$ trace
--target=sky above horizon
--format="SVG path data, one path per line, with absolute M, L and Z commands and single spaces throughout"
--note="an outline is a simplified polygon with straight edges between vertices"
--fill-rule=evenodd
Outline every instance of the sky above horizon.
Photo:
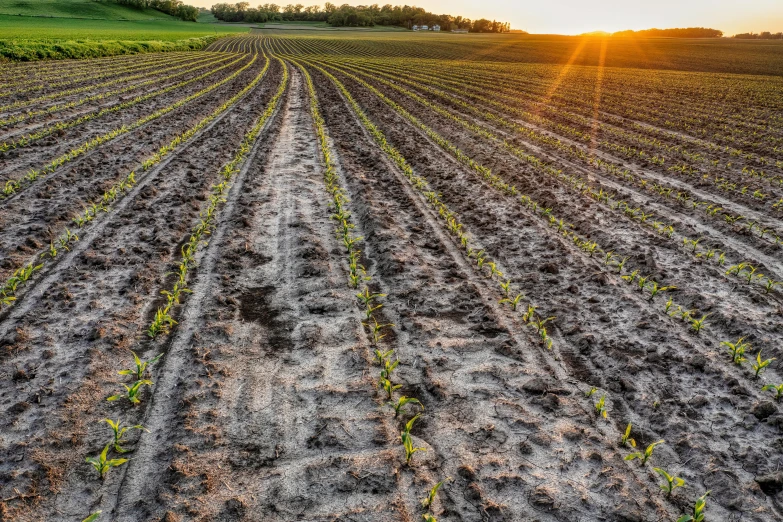
M 472 19 L 487 18 L 511 23 L 512 28 L 537 33 L 578 34 L 594 31 L 613 32 L 628 29 L 668 28 L 675 27 L 707 27 L 721 30 L 728 36 L 738 33 L 768 31 L 783 32 L 783 0 L 591 0 L 549 0 L 545 1 L 511 0 L 433 0 L 379 1 L 331 0 L 335 4 L 366 5 L 391 3 L 395 5 L 416 5 L 438 14 L 461 15 Z M 269 2 L 283 6 L 289 3 L 301 3 L 306 6 L 320 3 L 304 0 L 248 1 L 252 7 Z M 208 8 L 220 1 L 212 0 L 184 0 L 189 4 Z M 236 0 L 220 0 L 227 3 L 236 3 Z

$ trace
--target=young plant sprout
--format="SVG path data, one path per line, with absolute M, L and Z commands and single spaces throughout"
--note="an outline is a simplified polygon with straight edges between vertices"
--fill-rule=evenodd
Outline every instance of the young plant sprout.
M 701 330 L 703 328 L 704 322 L 706 319 L 710 314 L 704 314 L 701 319 L 691 319 L 691 326 L 697 335 Z
M 406 404 L 416 404 L 420 406 L 423 411 L 425 409 L 418 399 L 406 397 L 407 396 L 401 396 L 396 403 L 392 402 L 387 403 L 394 408 L 395 412 L 395 418 L 398 417 L 401 410 Z
M 410 466 L 411 459 L 414 453 L 421 451 L 426 451 L 426 449 L 421 447 L 414 447 L 412 438 L 410 432 L 415 422 L 420 416 L 419 413 L 407 422 L 404 429 L 401 433 L 401 438 L 406 456 L 406 464 Z
M 97 457 L 87 457 L 86 462 L 90 463 L 98 472 L 101 479 L 105 478 L 105 475 L 111 468 L 118 467 L 129 460 L 124 458 L 114 459 L 107 459 L 107 456 L 110 445 L 106 445 L 101 454 Z
M 134 375 L 137 380 L 142 380 L 145 372 L 149 365 L 156 363 L 163 355 L 162 353 L 147 361 L 143 361 L 139 358 L 135 352 L 131 351 L 133 355 L 136 368 L 134 369 L 127 369 L 117 372 L 121 375 Z
M 374 350 L 374 351 L 378 364 L 384 365 L 385 361 L 394 353 L 393 349 L 383 352 L 377 349 Z
M 761 349 L 757 354 L 756 363 L 751 365 L 755 373 L 755 377 L 758 378 L 761 371 L 765 369 L 775 358 L 772 358 L 764 360 L 761 359 Z
M 512 310 L 516 311 L 518 305 L 520 300 L 524 297 L 524 295 L 520 293 L 515 297 L 511 298 L 511 297 L 504 298 L 499 301 L 500 304 L 507 303 L 508 303 Z
M 379 381 L 379 384 L 382 389 L 387 392 L 389 401 L 393 400 L 393 392 L 403 386 L 400 384 L 395 385 L 388 379 L 381 377 Z
M 661 489 L 666 492 L 669 497 L 672 493 L 676 488 L 685 486 L 685 481 L 681 478 L 673 476 L 668 473 L 663 469 L 654 467 L 653 470 L 658 473 L 666 479 L 667 483 L 660 485 Z
M 107 398 L 107 401 L 114 401 L 122 398 L 126 398 L 133 404 L 139 404 L 140 400 L 138 396 L 141 390 L 141 386 L 146 385 L 153 385 L 153 382 L 149 380 L 138 380 L 131 386 L 123 385 L 126 389 L 126 393 L 122 395 L 122 393 L 111 396 Z
M 732 362 L 736 364 L 743 364 L 741 363 L 747 360 L 744 356 L 745 351 L 750 348 L 749 344 L 744 342 L 744 337 L 740 337 L 736 343 L 732 343 L 728 341 L 721 342 L 721 346 L 722 345 L 728 346 L 731 357 Z
M 93 522 L 97 520 L 100 516 L 102 512 L 103 511 L 99 510 L 90 515 L 81 522 Z
M 361 323 L 368 328 L 370 333 L 372 337 L 373 344 L 377 345 L 381 339 L 383 339 L 387 334 L 381 334 L 380 331 L 383 328 L 396 326 L 392 323 L 384 324 L 380 324 L 375 317 L 372 317 L 372 325 L 369 321 Z
M 605 394 L 604 394 L 595 405 L 595 409 L 598 414 L 605 419 L 607 418 L 607 411 L 605 403 Z
M 706 505 L 706 497 L 711 493 L 708 491 L 696 500 L 692 513 L 684 515 L 678 518 L 677 522 L 702 522 L 705 520 L 705 516 L 704 512 Z
M 632 426 L 633 425 L 629 422 L 624 433 L 621 437 L 621 446 L 625 446 L 636 447 L 636 440 L 630 437 Z
M 114 450 L 120 454 L 125 453 L 130 450 L 126 450 L 121 447 L 124 442 L 122 438 L 125 433 L 130 429 L 136 429 L 150 432 L 146 428 L 141 425 L 127 426 L 121 426 L 120 420 L 114 421 L 107 418 L 102 420 L 109 425 L 113 432 L 114 439 L 112 443 Z
M 762 387 L 762 391 L 766 391 L 770 390 L 776 393 L 775 398 L 779 402 L 783 397 L 783 382 L 779 385 L 769 384 Z
M 677 288 L 676 286 L 659 286 L 657 282 L 651 280 L 648 286 L 650 288 L 651 294 L 650 298 L 653 299 L 658 293 L 673 290 Z
M 435 498 L 438 491 L 445 483 L 452 478 L 448 477 L 447 478 L 439 482 L 432 487 L 429 492 L 426 498 L 422 499 L 421 502 L 422 506 L 426 509 L 430 508 Z
M 437 522 L 437 519 L 432 515 L 428 513 L 422 515 L 425 522 Z
M 591 387 L 591 389 L 586 392 L 585 391 L 585 396 L 589 398 L 590 397 L 597 392 L 597 388 L 595 387 Z
M 642 465 L 646 464 L 646 463 L 650 458 L 652 454 L 655 447 L 660 444 L 665 442 L 664 440 L 660 440 L 651 444 L 642 452 L 638 452 L 632 453 L 626 456 L 623 460 L 631 461 L 635 459 L 640 459 Z

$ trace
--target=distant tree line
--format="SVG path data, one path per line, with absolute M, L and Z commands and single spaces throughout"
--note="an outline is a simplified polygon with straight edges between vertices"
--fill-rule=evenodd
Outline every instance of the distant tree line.
M 734 35 L 733 38 L 742 39 L 763 39 L 768 40 L 779 39 L 783 39 L 783 32 L 773 33 L 767 31 L 756 34 L 757 33 L 742 33 Z
M 334 26 L 367 27 L 376 25 L 397 26 L 410 28 L 414 25 L 440 25 L 441 30 L 464 29 L 473 32 L 508 32 L 511 24 L 484 19 L 472 20 L 461 16 L 437 15 L 415 6 L 394 6 L 388 4 L 381 7 L 377 4 L 366 6 L 351 6 L 346 4 L 339 6 L 327 2 L 323 7 L 316 5 L 306 7 L 302 4 L 289 4 L 281 7 L 275 4 L 264 4 L 252 9 L 247 1 L 234 4 L 222 3 L 211 6 L 211 10 L 215 17 L 221 21 L 258 23 L 280 21 L 322 21 Z
M 723 32 L 719 30 L 699 27 L 692 28 L 682 28 L 660 29 L 655 28 L 637 31 L 629 30 L 612 33 L 612 36 L 660 37 L 687 38 L 718 38 L 723 36 Z
M 183 20 L 196 22 L 199 14 L 199 9 L 193 6 L 186 5 L 180 0 L 111 0 L 115 3 L 128 6 L 139 9 L 150 8 L 160 11 L 179 18 Z

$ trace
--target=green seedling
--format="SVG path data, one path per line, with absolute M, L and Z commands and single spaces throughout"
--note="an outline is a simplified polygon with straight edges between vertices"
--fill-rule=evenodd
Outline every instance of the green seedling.
M 372 301 L 378 298 L 384 297 L 388 294 L 384 294 L 376 293 L 378 294 L 371 293 L 368 287 L 365 287 L 364 292 L 355 294 L 365 306 L 367 310 L 365 310 L 367 319 L 371 318 L 372 314 L 375 310 L 379 309 L 384 305 L 380 304 L 373 307 Z
M 130 387 L 124 384 L 123 385 L 126 389 L 126 394 L 118 394 L 111 396 L 106 399 L 109 401 L 115 401 L 119 399 L 126 398 L 135 405 L 140 403 L 138 396 L 141 390 L 141 386 L 146 385 L 153 385 L 153 382 L 149 380 L 138 380 Z
M 674 290 L 678 287 L 672 285 L 668 286 L 659 286 L 657 282 L 651 281 L 648 286 L 651 292 L 651 299 L 653 299 L 658 293 Z M 667 310 L 668 313 L 668 307 Z
M 111 468 L 118 467 L 129 460 L 124 458 L 114 459 L 107 459 L 107 456 L 110 445 L 106 445 L 104 449 L 98 457 L 87 457 L 86 462 L 90 463 L 98 472 L 101 479 L 105 478 L 105 475 Z
M 437 519 L 432 515 L 428 513 L 422 515 L 425 522 L 437 522 Z
M 607 411 L 605 403 L 605 395 L 606 394 L 602 395 L 598 402 L 594 405 L 595 409 L 599 416 L 604 417 L 602 418 L 607 419 Z
M 704 314 L 701 319 L 691 319 L 691 327 L 695 332 L 697 334 L 700 332 L 704 325 L 704 323 L 706 319 L 710 314 Z
M 448 477 L 447 478 L 439 482 L 432 487 L 427 495 L 428 496 L 421 500 L 422 505 L 425 509 L 429 509 L 434 501 L 435 498 L 438 491 L 445 483 L 452 478 Z
M 768 277 L 766 277 L 766 283 L 764 284 L 765 292 L 765 293 L 769 294 L 774 288 L 775 286 L 783 284 L 783 281 L 776 281 Z
M 383 352 L 375 348 L 374 353 L 376 357 L 376 361 L 381 365 L 385 365 L 385 361 L 394 353 L 393 349 Z
M 637 283 L 639 290 L 643 290 L 646 286 L 649 276 L 644 277 L 640 276 L 638 277 Z
M 384 366 L 380 373 L 382 379 L 391 379 L 392 372 L 394 371 L 399 364 L 399 360 L 391 361 L 387 359 L 384 362 Z
M 764 360 L 761 359 L 761 349 L 757 354 L 756 363 L 751 365 L 755 373 L 755 377 L 758 378 L 761 371 L 765 369 L 775 358 L 772 358 Z
M 158 308 L 154 319 L 147 331 L 148 337 L 154 338 L 161 333 L 168 333 L 173 326 L 177 324 L 177 323 L 169 313 L 171 307 Z
M 636 278 L 639 272 L 640 271 L 636 270 L 635 271 L 628 275 L 621 276 L 621 278 L 630 284 L 632 284 Z
M 163 355 L 162 353 L 147 361 L 143 361 L 139 358 L 135 352 L 131 351 L 134 357 L 135 369 L 127 369 L 117 372 L 121 375 L 134 375 L 137 380 L 142 380 L 147 367 L 157 362 Z
M 629 422 L 624 433 L 621 437 L 621 446 L 625 446 L 636 447 L 636 440 L 630 437 L 632 426 L 633 425 Z
M 393 401 L 393 392 L 402 387 L 401 384 L 394 385 L 390 380 L 383 377 L 380 378 L 379 384 L 382 389 L 387 392 L 389 401 Z
M 646 464 L 652 455 L 654 448 L 658 445 L 665 442 L 664 440 L 660 440 L 651 444 L 642 452 L 635 452 L 628 455 L 623 460 L 631 461 L 635 459 L 640 459 L 642 465 Z
M 508 279 L 505 283 L 501 282 L 498 283 L 503 291 L 504 295 L 508 296 L 510 291 L 511 281 Z
M 125 453 L 129 451 L 122 448 L 123 441 L 122 436 L 130 429 L 136 429 L 150 432 L 141 425 L 128 426 L 122 427 L 120 421 L 121 420 L 113 421 L 107 418 L 102 421 L 107 423 L 113 431 L 114 439 L 112 444 L 115 451 L 119 453 Z
M 673 304 L 673 298 L 671 298 L 666 302 L 665 307 L 665 313 L 669 314 L 669 310 L 670 310 Z
M 616 262 L 614 266 L 618 269 L 618 273 L 621 273 L 629 257 L 623 257 L 620 261 Z
M 770 390 L 776 393 L 775 398 L 779 402 L 783 396 L 783 383 L 782 383 L 778 385 L 769 384 L 762 387 L 762 391 L 766 391 Z
M 401 433 L 401 438 L 405 452 L 406 458 L 406 464 L 410 466 L 411 459 L 414 454 L 419 451 L 426 451 L 426 449 L 421 447 L 414 447 L 412 438 L 410 432 L 415 422 L 420 416 L 419 413 L 407 422 L 404 429 Z
M 379 332 L 383 328 L 396 326 L 391 323 L 384 324 L 380 324 L 375 317 L 372 317 L 372 325 L 369 321 L 361 323 L 368 328 L 370 333 L 372 336 L 372 342 L 377 345 L 386 335 Z
M 597 392 L 597 388 L 596 387 L 592 387 L 591 389 L 586 392 L 585 391 L 585 396 L 589 398 L 590 397 Z
M 536 307 L 532 305 L 529 304 L 525 313 L 522 318 L 523 322 L 526 323 L 532 321 L 534 313 L 536 309 Z
M 706 497 L 711 493 L 708 491 L 696 500 L 692 513 L 684 515 L 678 518 L 677 522 L 702 522 L 705 520 L 705 516 L 704 512 L 706 505 Z
M 512 310 L 515 312 L 520 301 L 524 296 L 524 295 L 520 293 L 515 297 L 514 298 L 508 297 L 500 300 L 499 304 L 508 303 Z
M 423 411 L 425 409 L 419 400 L 414 398 L 410 398 L 405 396 L 401 396 L 396 403 L 391 402 L 387 403 L 394 408 L 395 412 L 395 418 L 398 417 L 401 410 L 406 404 L 416 404 L 420 406 Z
M 745 351 L 750 348 L 749 344 L 744 342 L 744 337 L 740 337 L 736 343 L 732 343 L 728 341 L 722 341 L 721 344 L 727 346 L 729 350 L 731 357 L 732 362 L 739 364 L 747 360 L 744 356 Z
M 90 515 L 81 522 L 93 522 L 99 518 L 102 512 L 103 511 L 99 510 Z
M 667 483 L 660 485 L 661 489 L 666 492 L 669 497 L 672 493 L 676 488 L 685 486 L 685 481 L 681 478 L 673 476 L 668 473 L 663 469 L 654 467 L 653 470 L 663 476 L 667 482 Z

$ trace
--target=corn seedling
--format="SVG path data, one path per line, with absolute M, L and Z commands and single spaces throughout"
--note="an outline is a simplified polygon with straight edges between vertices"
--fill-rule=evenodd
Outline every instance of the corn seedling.
M 692 513 L 684 515 L 678 518 L 677 522 L 702 522 L 705 520 L 705 516 L 704 512 L 706 505 L 706 497 L 711 493 L 708 491 L 696 500 Z
M 664 440 L 660 440 L 651 444 L 642 452 L 635 452 L 628 455 L 623 459 L 627 461 L 631 461 L 636 459 L 640 459 L 642 465 L 646 464 L 652 455 L 654 448 L 658 445 L 664 442 Z
M 691 327 L 695 332 L 697 334 L 700 332 L 703 327 L 705 319 L 711 314 L 704 314 L 701 319 L 691 319 Z
M 173 326 L 177 324 L 177 323 L 169 313 L 170 309 L 170 305 L 166 307 L 158 309 L 154 319 L 148 328 L 147 333 L 149 337 L 154 338 L 161 333 L 168 333 Z
M 670 298 L 665 304 L 665 313 L 669 314 L 669 310 L 670 310 L 673 304 L 673 298 Z
M 616 262 L 614 266 L 618 269 L 618 273 L 621 273 L 623 269 L 625 264 L 629 258 L 630 257 L 623 257 L 620 261 Z
M 395 418 L 398 417 L 401 410 L 406 404 L 416 404 L 420 406 L 423 411 L 425 409 L 418 399 L 401 396 L 396 403 L 392 402 L 387 403 L 394 408 L 395 412 Z
M 107 455 L 109 450 L 110 445 L 106 445 L 101 454 L 97 457 L 87 457 L 86 462 L 90 463 L 98 472 L 101 479 L 103 479 L 105 475 L 111 468 L 120 466 L 129 460 L 124 458 L 114 459 L 107 459 Z
M 629 422 L 624 433 L 621 437 L 621 446 L 625 446 L 636 447 L 636 440 L 630 437 L 632 426 Z
M 439 482 L 432 487 L 427 495 L 428 496 L 421 500 L 422 505 L 425 509 L 429 509 L 434 501 L 435 498 L 438 491 L 446 482 L 450 480 L 450 477 L 447 478 Z
M 751 365 L 755 373 L 755 377 L 758 378 L 761 371 L 765 369 L 775 358 L 772 358 L 764 360 L 761 359 L 761 349 L 757 354 L 756 363 Z
M 368 328 L 369 332 L 372 336 L 372 342 L 377 345 L 386 335 L 380 332 L 382 328 L 396 326 L 392 323 L 384 324 L 380 324 L 375 317 L 372 317 L 372 325 L 369 321 L 361 323 Z
M 591 387 L 591 389 L 586 392 L 585 391 L 585 396 L 589 398 L 590 397 L 597 392 L 597 388 L 595 387 Z
M 599 416 L 603 417 L 605 420 L 607 417 L 607 411 L 605 403 L 605 395 L 606 394 L 602 395 L 598 402 L 594 405 L 595 409 Z
M 636 270 L 629 275 L 625 275 L 621 276 L 621 278 L 630 284 L 632 284 L 636 278 L 639 272 L 640 271 Z
M 422 515 L 425 522 L 437 522 L 437 519 L 432 515 L 428 513 Z
M 516 311 L 519 301 L 524 297 L 523 294 L 518 294 L 515 298 L 508 297 L 500 300 L 499 304 L 508 303 L 512 310 Z
M 722 341 L 720 345 L 724 345 L 728 347 L 731 357 L 732 362 L 736 364 L 741 364 L 745 361 L 744 354 L 747 349 L 751 347 L 749 344 L 744 342 L 744 337 L 738 339 L 737 343 L 732 343 L 728 341 Z
M 147 367 L 157 362 L 163 355 L 162 353 L 147 361 L 143 361 L 139 358 L 135 352 L 131 351 L 134 357 L 135 369 L 130 369 L 122 370 L 118 372 L 121 375 L 134 375 L 137 380 L 142 380 Z
M 783 281 L 776 281 L 768 277 L 765 279 L 767 279 L 765 285 L 764 284 L 765 289 L 765 293 L 770 293 L 772 289 L 773 290 L 775 286 L 783 284 Z
M 500 286 L 503 291 L 504 295 L 508 296 L 509 295 L 511 282 L 512 281 L 508 280 L 504 283 L 499 281 Z
M 418 451 L 426 451 L 426 449 L 421 447 L 414 447 L 412 438 L 410 432 L 415 422 L 420 416 L 419 413 L 407 422 L 404 429 L 401 433 L 401 439 L 405 451 L 406 459 L 406 464 L 410 465 L 412 456 Z
M 394 350 L 392 349 L 385 352 L 383 352 L 375 348 L 374 353 L 378 364 L 385 365 L 386 360 L 393 354 Z
M 381 374 L 381 379 L 387 379 L 387 380 L 391 379 L 391 374 L 396 368 L 399 364 L 399 359 L 392 362 L 387 358 L 384 362 L 384 366 L 381 371 L 380 376 Z
M 115 401 L 119 399 L 126 398 L 133 404 L 139 404 L 140 400 L 138 397 L 139 394 L 143 385 L 153 385 L 153 382 L 149 380 L 138 380 L 130 387 L 124 384 L 122 385 L 127 389 L 125 394 L 120 393 L 120 394 L 113 395 L 107 398 L 108 401 Z
M 681 478 L 673 476 L 668 473 L 663 469 L 654 467 L 653 470 L 659 474 L 664 477 L 667 482 L 665 484 L 661 484 L 660 488 L 667 493 L 670 497 L 672 493 L 676 488 L 685 486 L 685 481 Z
M 653 299 L 659 292 L 663 292 L 673 290 L 677 288 L 676 286 L 659 286 L 657 282 L 651 280 L 649 286 L 651 293 L 651 299 Z M 668 308 L 667 311 L 668 313 Z
M 770 384 L 762 386 L 762 391 L 766 391 L 770 390 L 776 393 L 775 398 L 779 402 L 783 397 L 783 383 L 779 385 Z
M 522 319 L 524 323 L 527 323 L 532 321 L 534 313 L 536 309 L 536 307 L 532 305 L 529 304 L 527 310 L 523 315 Z
M 103 511 L 99 510 L 90 515 L 81 522 L 93 522 L 97 520 L 100 516 L 102 512 Z
M 113 432 L 114 439 L 112 445 L 115 451 L 119 453 L 125 453 L 129 450 L 124 450 L 121 446 L 123 442 L 122 436 L 130 429 L 134 429 L 143 430 L 149 432 L 149 431 L 141 425 L 127 426 L 121 426 L 120 420 L 114 421 L 107 418 L 102 420 L 109 425 Z
M 368 287 L 365 287 L 364 292 L 356 294 L 359 299 L 365 306 L 365 310 L 367 319 L 370 319 L 374 311 L 379 309 L 384 305 L 380 304 L 374 307 L 372 301 L 378 298 L 384 297 L 388 294 L 384 294 L 376 293 L 378 294 L 371 293 Z
M 393 400 L 393 392 L 402 387 L 401 384 L 394 385 L 391 381 L 385 378 L 381 377 L 379 384 L 382 389 L 387 392 L 389 401 Z

